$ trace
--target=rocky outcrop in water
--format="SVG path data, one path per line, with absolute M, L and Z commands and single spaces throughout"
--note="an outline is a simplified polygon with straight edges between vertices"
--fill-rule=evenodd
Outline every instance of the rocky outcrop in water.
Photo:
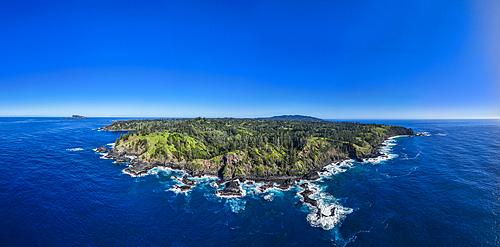
M 314 193 L 314 192 L 310 190 L 308 185 L 309 184 L 305 183 L 299 186 L 302 188 L 304 188 L 304 191 L 299 193 L 304 199 L 304 203 L 307 203 L 315 207 L 318 207 L 318 202 L 315 200 L 310 198 L 309 196 Z
M 134 176 L 139 176 L 146 175 L 149 171 L 150 170 L 158 166 L 156 165 L 148 162 L 144 162 L 137 159 L 133 159 L 135 160 L 132 160 L 128 168 L 125 169 L 124 172 L 128 173 Z
M 105 158 L 110 159 L 117 159 L 121 157 L 121 156 L 125 154 L 125 153 L 120 152 L 116 151 L 116 149 L 112 148 L 114 149 L 109 150 L 108 154 L 105 157 Z
M 430 136 L 430 134 L 426 132 L 418 132 L 420 133 L 416 133 L 415 136 Z
M 239 181 L 235 180 L 231 180 L 233 181 L 230 181 L 225 184 L 226 188 L 224 189 L 220 189 L 216 191 L 216 194 L 220 196 L 238 196 L 238 197 L 243 195 L 243 191 L 242 191 L 240 186 Z
M 108 150 L 106 147 L 102 146 L 100 147 L 99 147 L 95 150 L 98 152 L 104 153 L 109 151 Z
M 196 181 L 189 179 L 188 176 L 184 176 L 182 179 L 182 183 L 184 183 L 186 185 L 190 186 L 194 186 L 196 185 Z
M 127 157 L 122 157 L 124 156 L 120 157 L 116 159 L 116 163 L 120 164 L 127 163 L 131 161 L 131 158 Z

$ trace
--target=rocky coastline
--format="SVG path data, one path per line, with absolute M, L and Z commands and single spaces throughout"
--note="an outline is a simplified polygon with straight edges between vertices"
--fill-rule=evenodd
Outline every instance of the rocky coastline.
M 142 176 L 147 174 L 153 168 L 158 167 L 169 168 L 175 170 L 181 170 L 193 177 L 200 177 L 205 175 L 218 177 L 222 183 L 230 181 L 237 180 L 244 182 L 249 181 L 280 184 L 278 186 L 284 189 L 295 184 L 296 181 L 305 180 L 312 181 L 320 179 L 318 172 L 323 172 L 325 167 L 333 163 L 337 163 L 351 159 L 351 157 L 330 161 L 310 170 L 302 176 L 276 175 L 255 175 L 251 174 L 241 175 L 235 175 L 230 178 L 222 176 L 217 172 L 204 170 L 199 171 L 195 171 L 184 162 L 177 163 L 175 162 L 155 162 L 153 163 L 134 158 L 140 156 L 140 154 L 131 152 L 120 152 L 113 148 L 108 150 L 103 145 L 95 150 L 102 153 L 109 152 L 103 157 L 107 159 L 114 159 L 120 164 L 129 163 L 127 168 L 123 171 L 133 176 Z M 382 142 L 367 155 L 352 157 L 353 158 L 362 161 L 365 159 L 380 157 L 386 155 L 380 151 L 386 146 Z M 129 157 L 134 157 L 133 159 Z
M 338 164 L 343 161 L 351 159 L 348 158 L 332 161 L 310 170 L 303 175 L 298 176 L 280 175 L 254 175 L 250 174 L 244 175 L 235 175 L 231 177 L 220 176 L 218 172 L 205 170 L 195 171 L 184 162 L 179 163 L 171 162 L 157 162 L 153 163 L 144 161 L 137 158 L 141 154 L 129 152 L 120 152 L 113 148 L 109 150 L 105 147 L 100 147 L 95 150 L 102 153 L 108 152 L 103 158 L 109 159 L 113 159 L 119 164 L 127 164 L 128 167 L 122 171 L 134 177 L 147 175 L 149 171 L 155 168 L 164 168 L 183 171 L 188 174 L 181 178 L 175 176 L 173 177 L 183 185 L 175 185 L 175 188 L 183 192 L 189 191 L 196 186 L 196 181 L 188 177 L 198 177 L 207 176 L 216 177 L 219 179 L 215 184 L 217 188 L 216 195 L 222 197 L 240 197 L 245 196 L 245 191 L 242 187 L 242 184 L 252 185 L 255 183 L 264 183 L 259 189 L 261 193 L 265 193 L 268 189 L 273 188 L 283 190 L 287 190 L 292 186 L 298 185 L 304 190 L 298 193 L 303 199 L 303 203 L 307 204 L 318 209 L 318 217 L 331 216 L 335 215 L 335 208 L 331 208 L 331 212 L 322 212 L 318 206 L 318 202 L 310 196 L 315 193 L 309 187 L 308 181 L 315 181 L 320 179 L 319 172 L 326 172 L 326 166 L 336 163 Z M 352 157 L 360 161 L 371 158 L 376 158 L 386 155 L 381 151 L 388 144 L 384 141 L 374 148 L 370 154 L 362 156 Z M 395 137 L 395 136 L 386 139 L 386 141 Z

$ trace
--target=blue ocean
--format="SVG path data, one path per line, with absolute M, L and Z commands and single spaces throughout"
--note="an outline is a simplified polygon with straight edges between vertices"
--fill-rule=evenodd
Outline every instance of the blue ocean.
M 311 183 L 316 189 L 316 197 L 324 207 L 336 207 L 338 218 L 315 219 L 314 209 L 302 203 L 298 186 L 287 191 L 271 190 L 258 194 L 254 188 L 248 187 L 244 198 L 222 198 L 215 196 L 211 178 L 203 178 L 197 187 L 187 193 L 178 193 L 172 189 L 177 182 L 173 177 L 181 172 L 169 170 L 156 170 L 143 177 L 132 177 L 122 171 L 127 166 L 116 164 L 93 150 L 99 146 L 112 145 L 121 133 L 98 130 L 119 118 L 96 118 L 85 120 L 65 120 L 58 118 L 0 118 L 0 246 L 303 246 L 500 246 L 500 120 L 365 120 L 360 122 L 402 125 L 418 132 L 427 132 L 429 136 L 396 138 L 387 145 L 386 150 L 391 159 L 368 162 L 348 162 L 337 167 L 337 172 L 322 175 L 321 180 Z

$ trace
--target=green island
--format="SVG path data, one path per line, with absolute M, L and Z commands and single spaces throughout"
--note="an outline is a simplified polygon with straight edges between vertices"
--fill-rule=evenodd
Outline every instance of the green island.
M 318 171 L 328 164 L 349 159 L 362 159 L 380 155 L 378 146 L 390 137 L 401 135 L 415 135 L 412 129 L 402 127 L 379 124 L 365 124 L 353 122 L 341 122 L 325 121 L 317 118 L 301 116 L 277 116 L 279 117 L 251 119 L 225 118 L 159 119 L 118 121 L 101 129 L 113 131 L 128 131 L 117 139 L 114 148 L 110 150 L 106 157 L 116 159 L 118 163 L 129 163 L 129 167 L 123 171 L 135 176 L 145 175 L 149 170 L 159 166 L 182 170 L 193 176 L 208 175 L 217 176 L 223 181 L 241 180 L 270 181 L 289 185 L 300 179 L 316 179 Z M 187 185 L 191 183 L 185 178 L 183 182 Z M 137 157 L 130 162 L 129 156 Z

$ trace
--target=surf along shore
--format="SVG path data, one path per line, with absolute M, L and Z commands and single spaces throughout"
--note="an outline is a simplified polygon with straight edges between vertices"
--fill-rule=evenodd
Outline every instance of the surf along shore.
M 388 133 L 377 141 L 376 147 L 369 149 L 369 153 L 360 148 L 361 144 L 354 144 L 352 150 L 346 149 L 344 155 L 339 155 L 334 159 L 323 162 L 319 165 L 311 166 L 299 173 L 291 174 L 284 173 L 278 174 L 239 174 L 235 172 L 227 173 L 228 167 L 241 165 L 242 157 L 230 152 L 217 157 L 218 164 L 214 166 L 213 162 L 205 162 L 206 167 L 211 169 L 196 169 L 189 160 L 172 158 L 160 160 L 153 160 L 150 155 L 144 155 L 147 149 L 141 150 L 134 147 L 143 139 L 132 137 L 130 142 L 121 137 L 115 146 L 109 150 L 104 147 L 100 147 L 95 150 L 104 154 L 105 159 L 114 159 L 116 163 L 127 165 L 123 172 L 135 177 L 148 175 L 154 169 L 169 169 L 182 171 L 186 174 L 181 177 L 173 176 L 181 185 L 175 185 L 175 190 L 185 193 L 195 187 L 201 177 L 207 176 L 214 179 L 213 187 L 217 188 L 216 195 L 222 197 L 240 197 L 245 196 L 246 192 L 242 185 L 248 186 L 252 185 L 257 187 L 258 192 L 263 193 L 271 189 L 288 190 L 292 186 L 299 186 L 302 190 L 298 193 L 303 202 L 317 209 L 317 216 L 335 216 L 335 208 L 322 209 L 317 200 L 313 198 L 315 192 L 307 182 L 321 180 L 320 174 L 336 172 L 332 167 L 339 166 L 347 161 L 373 161 L 389 159 L 390 155 L 385 151 L 389 145 L 388 141 L 401 136 L 414 136 L 413 130 L 397 126 L 391 126 L 385 129 L 396 129 L 396 131 L 387 131 Z M 302 149 L 311 153 L 315 149 L 306 149 L 311 146 L 308 142 Z M 159 143 L 145 141 L 147 145 L 159 145 Z M 128 129 L 134 129 L 138 132 L 142 131 L 127 125 Z M 101 129 L 108 130 L 120 130 L 107 127 Z M 150 137 L 151 133 L 142 133 L 142 135 Z M 300 152 L 298 157 L 303 157 L 305 152 Z M 311 140 L 329 140 L 327 138 L 317 139 Z M 360 149 L 366 152 L 360 152 L 356 148 Z M 134 148 L 139 151 L 134 153 Z M 159 135 L 156 131 L 153 135 Z M 322 144 L 312 143 L 319 146 Z M 283 125 L 288 122 L 278 124 Z M 136 137 L 141 137 L 140 133 Z M 407 135 L 399 135 L 402 133 Z

